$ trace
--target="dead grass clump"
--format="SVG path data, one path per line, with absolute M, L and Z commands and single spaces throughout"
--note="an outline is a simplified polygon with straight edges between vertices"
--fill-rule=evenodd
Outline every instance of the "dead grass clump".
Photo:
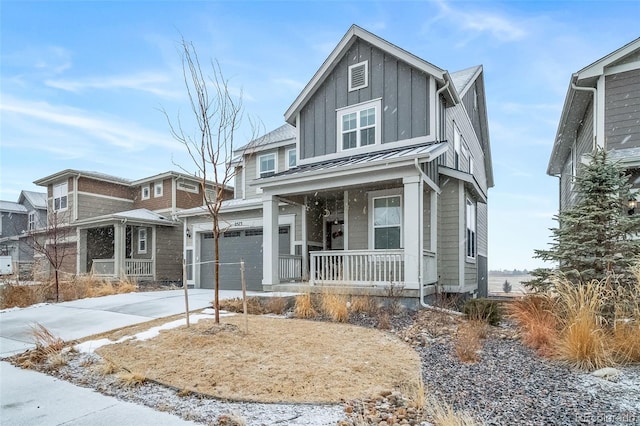
M 365 313 L 372 316 L 376 315 L 379 311 L 379 307 L 377 301 L 372 296 L 364 295 L 359 296 L 354 296 L 351 298 L 350 307 L 351 312 L 356 313 Z
M 264 302 L 264 309 L 265 313 L 275 314 L 277 315 L 281 315 L 285 314 L 289 307 L 289 302 L 288 298 L 284 297 L 268 297 Z
M 380 312 L 377 317 L 378 321 L 377 324 L 377 328 L 383 330 L 387 330 L 391 329 L 391 321 L 389 312 L 385 310 Z
M 113 362 L 109 361 L 105 361 L 95 366 L 95 371 L 104 376 L 114 374 L 118 371 L 118 367 Z
M 4 309 L 16 307 L 24 307 L 43 302 L 46 300 L 43 286 L 39 285 L 22 285 L 6 284 L 0 288 L 0 309 Z
M 614 360 L 609 343 L 605 320 L 603 316 L 603 309 L 609 302 L 610 292 L 606 281 L 594 281 L 581 285 L 575 285 L 565 280 L 558 279 L 554 284 L 556 290 L 560 315 L 561 331 L 556 350 L 557 357 L 580 369 L 589 370 L 597 369 L 612 365 Z
M 324 292 L 321 297 L 321 304 L 323 313 L 336 322 L 346 322 L 348 319 L 348 300 L 345 295 L 329 292 Z
M 139 287 L 137 283 L 134 278 L 122 278 L 117 282 L 115 287 L 117 294 L 121 294 L 134 292 L 138 291 Z
M 465 413 L 456 413 L 451 406 L 432 397 L 430 397 L 426 403 L 425 412 L 433 421 L 436 426 L 473 426 L 477 425 L 476 421 L 469 415 Z
M 522 342 L 544 356 L 551 355 L 558 337 L 558 321 L 553 311 L 553 300 L 547 295 L 532 294 L 513 301 L 507 308 L 508 316 L 516 322 L 522 331 Z
M 135 387 L 139 386 L 145 382 L 146 378 L 142 374 L 124 371 L 117 374 L 118 379 L 119 379 L 124 387 Z
M 218 417 L 217 422 L 217 426 L 246 426 L 246 421 L 243 417 L 238 414 L 234 413 L 224 414 Z
M 230 312 L 243 313 L 244 311 L 243 298 L 233 298 L 233 299 L 220 300 L 220 309 Z M 259 298 L 255 297 L 247 297 L 247 313 L 254 315 L 260 315 L 265 313 L 262 305 Z
M 37 366 L 47 364 L 51 367 L 58 367 L 66 364 L 67 360 L 63 351 L 66 345 L 62 339 L 54 335 L 46 328 L 37 322 L 35 325 L 31 326 L 31 334 L 34 340 L 35 348 L 24 353 L 16 357 L 15 364 L 23 368 L 34 368 Z
M 478 354 L 482 346 L 481 338 L 482 334 L 486 336 L 486 325 L 481 321 L 467 321 L 459 326 L 456 340 L 454 346 L 455 352 L 460 361 L 472 363 L 479 361 L 479 356 Z
M 426 395 L 425 386 L 421 374 L 414 379 L 404 383 L 401 387 L 400 391 L 409 401 L 413 407 L 419 410 L 424 410 L 426 403 Z
M 617 321 L 614 327 L 612 339 L 612 349 L 617 359 L 624 363 L 636 363 L 640 362 L 640 323 L 636 320 L 631 319 L 629 320 Z M 640 319 L 640 316 L 635 317 Z
M 310 293 L 302 293 L 304 294 L 297 295 L 295 299 L 294 312 L 296 318 L 306 319 L 313 318 L 317 316 L 317 312 L 313 304 L 312 297 Z

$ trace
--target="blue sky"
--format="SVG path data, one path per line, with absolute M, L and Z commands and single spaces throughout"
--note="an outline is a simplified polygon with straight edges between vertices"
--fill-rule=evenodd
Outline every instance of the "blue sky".
M 451 73 L 481 63 L 484 67 L 495 183 L 489 194 L 489 268 L 494 269 L 533 268 L 542 264 L 531 257 L 534 249 L 546 246 L 557 207 L 557 178 L 546 176 L 546 167 L 571 74 L 639 36 L 640 1 L 359 1 L 353 2 L 189 1 L 67 1 L 0 1 L 0 200 L 16 200 L 21 189 L 43 191 L 32 181 L 67 168 L 96 171 L 133 179 L 191 166 L 183 147 L 172 139 L 162 109 L 172 117 L 188 116 L 178 48 L 180 37 L 193 42 L 202 60 L 217 59 L 234 89 L 243 91 L 245 114 L 258 119 L 267 131 L 282 125 L 284 112 L 351 25 L 356 24 Z M 247 125 L 240 130 L 241 139 L 251 135 Z

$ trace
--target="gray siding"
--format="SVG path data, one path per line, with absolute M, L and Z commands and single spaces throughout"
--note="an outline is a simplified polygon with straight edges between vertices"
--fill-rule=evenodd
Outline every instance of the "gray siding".
M 607 149 L 621 149 L 632 148 L 640 146 L 640 69 L 622 73 L 606 76 L 605 85 L 605 126 L 604 130 Z
M 477 267 L 477 261 L 476 260 L 472 261 L 465 261 L 465 287 L 469 288 L 470 287 L 477 287 L 478 282 Z
M 366 192 L 361 190 L 357 191 L 349 190 L 349 215 L 348 219 L 349 233 L 349 250 L 364 250 L 368 249 L 368 212 L 367 208 L 368 202 L 368 198 Z
M 447 166 L 453 168 L 454 166 L 454 123 L 461 132 L 463 140 L 462 145 L 467 147 L 471 156 L 473 157 L 474 167 L 473 174 L 480 187 L 486 194 L 488 188 L 484 157 L 484 152 L 471 122 L 467 116 L 465 110 L 461 105 L 448 108 L 447 121 L 447 137 L 450 145 L 447 154 Z M 468 157 L 462 159 L 459 166 L 460 170 L 465 172 L 469 172 L 469 163 Z
M 156 261 L 156 279 L 160 281 L 180 281 L 182 278 L 182 263 L 183 243 L 182 232 L 183 228 L 179 226 L 173 227 L 156 227 L 156 247 L 155 251 Z M 151 247 L 151 243 L 150 238 L 152 230 L 148 229 L 148 247 Z M 137 234 L 134 239 L 137 245 Z
M 0 212 L 1 217 L 0 221 L 1 225 L 0 234 L 1 237 L 13 236 L 18 235 L 27 230 L 28 220 L 28 215 L 23 213 L 5 212 Z
M 425 184 L 425 190 L 423 194 L 423 234 L 424 250 L 432 250 L 431 245 L 431 223 L 430 219 L 431 209 L 431 196 L 434 196 L 435 193 L 429 190 Z
M 429 135 L 429 112 L 431 96 L 429 92 L 429 75 L 410 67 L 406 64 L 363 41 L 358 39 L 338 63 L 332 72 L 301 111 L 301 155 L 303 159 L 329 154 L 336 152 L 337 127 L 336 118 L 337 109 L 376 99 L 382 98 L 382 143 L 391 142 Z M 348 92 L 348 66 L 367 60 L 369 65 L 369 83 L 367 87 L 356 91 Z
M 288 161 L 286 154 L 289 149 L 295 148 L 295 143 L 284 147 L 282 147 L 256 152 L 245 156 L 245 166 L 246 168 L 244 176 L 246 180 L 245 188 L 246 192 L 244 195 L 246 199 L 260 197 L 262 196 L 256 193 L 256 187 L 251 185 L 258 177 L 257 165 L 258 159 L 261 155 L 277 152 L 277 172 L 282 172 L 286 170 L 286 161 Z M 236 185 L 242 185 L 242 173 L 240 172 L 236 179 Z M 242 198 L 242 189 L 240 186 L 236 192 L 236 198 Z
M 467 92 L 462 99 L 462 102 L 470 119 L 473 128 L 477 138 L 482 143 L 480 144 L 485 145 L 482 140 L 482 135 L 484 130 L 483 127 L 486 123 L 481 119 L 480 112 L 481 103 L 484 98 L 483 86 L 477 78 L 473 85 Z M 477 96 L 477 102 L 475 101 Z
M 133 201 L 129 201 L 111 198 L 101 197 L 82 194 L 78 194 L 78 220 L 125 211 L 133 208 Z M 70 209 L 73 197 L 70 195 Z
M 460 194 L 458 182 L 454 180 L 449 180 L 442 188 L 439 200 L 438 229 L 438 263 L 439 285 L 451 285 L 455 286 L 459 285 L 460 244 L 464 241 L 464 236 L 460 234 L 460 220 L 465 219 L 460 217 Z
M 576 168 L 579 169 L 581 162 L 584 157 L 592 152 L 593 146 L 593 103 L 591 102 L 586 110 L 576 135 L 575 140 L 575 147 L 576 153 L 575 157 L 576 163 Z M 572 156 L 570 151 L 564 163 L 560 178 L 560 191 L 559 206 L 561 211 L 569 207 L 575 203 L 575 194 L 573 190 L 572 165 Z

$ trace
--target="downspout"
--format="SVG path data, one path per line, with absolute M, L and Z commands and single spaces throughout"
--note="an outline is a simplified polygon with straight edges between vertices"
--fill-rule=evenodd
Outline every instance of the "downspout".
M 435 311 L 448 313 L 461 316 L 465 314 L 456 311 L 437 307 L 428 304 L 424 302 L 424 286 L 422 282 L 424 274 L 424 262 L 420 259 L 419 289 L 419 302 L 422 307 L 431 310 Z M 428 177 L 421 168 L 417 157 L 414 161 L 414 165 L 416 169 L 419 173 L 422 178 L 421 181 L 421 191 L 423 191 L 423 183 L 425 178 Z M 422 231 L 419 234 L 420 246 L 423 250 L 424 244 L 424 235 Z M 420 223 L 424 223 L 424 211 L 422 206 L 419 213 Z
M 445 85 L 436 91 L 436 96 L 435 98 L 438 103 L 440 102 L 439 99 L 440 94 L 445 90 L 448 89 L 450 83 L 448 80 Z M 439 105 L 438 104 L 437 112 L 438 110 L 438 114 L 436 126 L 440 125 L 441 119 L 440 115 L 441 113 L 441 109 Z M 446 128 L 445 130 L 445 137 L 446 135 Z
M 597 88 L 578 86 L 572 80 L 571 85 L 572 89 L 579 91 L 591 91 L 593 94 L 593 103 L 594 107 L 593 116 L 593 143 L 592 150 L 595 150 L 597 146 L 597 120 L 598 116 L 597 93 Z

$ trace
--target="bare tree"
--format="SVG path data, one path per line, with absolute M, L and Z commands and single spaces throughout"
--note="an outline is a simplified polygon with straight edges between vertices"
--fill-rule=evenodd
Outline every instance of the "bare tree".
M 168 120 L 172 137 L 185 146 L 190 157 L 194 163 L 207 210 L 212 221 L 215 260 L 214 267 L 215 275 L 214 292 L 215 322 L 219 324 L 219 277 L 220 267 L 219 238 L 221 231 L 219 214 L 224 198 L 225 190 L 235 176 L 235 167 L 233 161 L 236 133 L 240 128 L 243 117 L 242 93 L 235 97 L 231 92 L 228 81 L 224 78 L 220 65 L 217 61 L 211 61 L 211 75 L 204 75 L 195 46 L 182 38 L 180 48 L 182 57 L 183 77 L 197 131 L 192 135 L 184 130 L 180 117 L 174 124 L 164 109 L 163 112 Z M 212 182 L 214 187 L 213 196 L 206 189 Z M 177 165 L 188 174 L 187 168 Z
M 55 211 L 47 215 L 47 223 L 44 228 L 35 230 L 30 230 L 25 241 L 26 245 L 34 251 L 34 255 L 39 254 L 43 256 L 47 261 L 49 266 L 54 272 L 55 286 L 55 300 L 59 303 L 59 290 L 60 272 L 66 259 L 70 256 L 75 256 L 75 244 L 71 244 L 68 240 L 74 230 L 65 222 L 65 216 Z

